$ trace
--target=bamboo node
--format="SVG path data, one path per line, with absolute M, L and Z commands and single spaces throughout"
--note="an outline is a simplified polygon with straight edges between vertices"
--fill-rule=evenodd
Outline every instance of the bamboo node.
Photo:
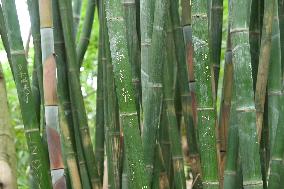
M 11 52 L 11 55 L 16 55 L 14 56 L 21 55 L 25 55 L 26 54 L 25 50 L 11 50 L 10 54 Z
M 125 0 L 121 3 L 125 6 L 128 6 L 135 5 L 135 0 Z
M 281 96 L 283 94 L 282 91 L 277 91 L 279 90 L 275 91 L 268 91 L 268 96 Z
M 255 180 L 257 181 L 245 181 L 243 182 L 243 186 L 262 186 L 263 185 L 263 181 L 261 180 L 262 181 Z
M 236 108 L 236 111 L 241 112 L 256 112 L 255 106 L 248 106 L 246 107 L 240 107 Z
M 124 112 L 120 113 L 120 117 L 125 117 L 136 116 L 137 114 L 137 112 L 127 113 L 122 113 Z
M 196 111 L 211 111 L 215 109 L 211 107 L 201 107 L 196 109 L 198 110 Z
M 249 29 L 247 28 L 233 28 L 235 29 L 231 29 L 230 32 L 231 34 L 235 33 L 248 32 L 249 32 Z
M 26 133 L 41 132 L 39 130 L 39 128 L 34 128 L 32 129 L 26 129 L 25 132 Z

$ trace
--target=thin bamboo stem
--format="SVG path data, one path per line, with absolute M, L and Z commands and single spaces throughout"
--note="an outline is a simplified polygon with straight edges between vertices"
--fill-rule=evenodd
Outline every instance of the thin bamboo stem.
M 275 5 L 275 1 L 269 1 L 265 0 L 264 3 L 264 15 L 263 22 L 262 35 L 259 61 L 257 79 L 255 96 L 256 116 L 257 129 L 258 137 L 258 141 L 260 141 L 261 137 L 261 133 L 263 121 L 263 116 L 265 99 L 267 83 L 269 64 L 271 49 L 271 42 L 273 17 L 273 13 L 275 9 L 274 7 Z
M 83 24 L 82 32 L 80 34 L 79 41 L 77 46 L 76 49 L 78 61 L 80 68 L 83 63 L 84 56 L 87 50 L 90 40 L 91 33 L 94 20 L 94 16 L 96 4 L 96 0 L 88 0 L 87 4 L 87 8 L 86 13 Z

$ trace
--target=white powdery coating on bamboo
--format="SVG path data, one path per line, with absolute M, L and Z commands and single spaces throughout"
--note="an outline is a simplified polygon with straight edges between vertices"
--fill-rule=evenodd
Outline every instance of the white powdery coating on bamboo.
M 54 40 L 53 29 L 51 28 L 43 28 L 40 30 L 41 34 L 41 39 L 42 55 L 42 62 L 44 63 L 47 58 L 52 54 L 54 53 Z

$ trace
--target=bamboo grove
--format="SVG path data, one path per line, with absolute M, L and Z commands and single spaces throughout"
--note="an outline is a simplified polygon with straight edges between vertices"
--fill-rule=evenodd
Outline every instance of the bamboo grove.
M 284 53 L 284 0 L 165 0 L 85 0 L 86 4 L 81 0 L 27 0 L 34 51 L 33 70 L 29 71 L 27 64 L 27 54 L 23 44 L 15 0 L 1 0 L 0 13 L 0 33 L 17 91 L 30 159 L 30 188 L 35 189 L 158 189 L 184 189 L 188 188 L 201 189 L 281 189 L 284 185 L 284 99 L 283 91 Z M 4 74 L 0 66 L 0 189 L 17 189 L 17 174 L 14 136 L 9 109 Z M 81 87 L 80 69 L 84 62 L 94 27 L 93 22 L 99 22 L 99 31 L 97 63 L 94 67 L 97 79 L 96 100 L 92 103 L 96 108 L 94 132 L 91 132 Z M 83 5 L 86 10 L 83 21 L 81 18 Z M 224 12 L 225 3 L 230 8 Z M 230 20 L 225 23 L 224 15 Z M 81 24 L 82 31 L 78 32 Z

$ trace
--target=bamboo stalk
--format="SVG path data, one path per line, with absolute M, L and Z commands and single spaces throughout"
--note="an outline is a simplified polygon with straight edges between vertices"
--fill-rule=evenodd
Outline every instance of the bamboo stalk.
M 136 4 L 135 0 L 123 0 L 124 12 L 125 20 L 126 24 L 127 40 L 129 55 L 131 65 L 132 77 L 132 82 L 134 86 L 135 89 L 136 107 L 138 114 L 139 118 L 139 125 L 140 123 L 140 115 L 141 109 L 140 109 L 142 101 L 141 80 L 141 62 L 140 51 L 138 35 L 137 29 L 136 14 L 137 16 Z
M 270 141 L 269 142 L 270 149 L 271 154 L 273 152 L 274 140 L 275 139 L 278 122 L 281 113 L 280 111 L 281 105 L 281 101 L 280 99 L 282 92 L 281 93 L 282 88 L 282 84 L 281 61 L 282 58 L 281 55 L 280 34 L 279 29 L 278 8 L 278 5 L 276 4 L 274 8 L 274 15 L 272 33 L 271 55 L 270 60 L 268 80 L 267 87 L 268 99 L 268 124 L 270 136 L 269 137 Z
M 154 151 L 155 142 L 157 138 L 156 134 L 160 123 L 161 108 L 162 102 L 162 89 L 163 87 L 162 82 L 163 78 L 161 70 L 163 69 L 164 56 L 159 53 L 165 48 L 166 42 L 163 33 L 165 29 L 166 23 L 166 19 L 165 19 L 168 7 L 168 3 L 160 1 L 155 1 L 155 9 L 153 26 L 152 41 L 150 57 L 150 61 L 146 67 L 142 67 L 141 71 L 143 75 L 147 77 L 146 86 L 145 96 L 143 95 L 145 99 L 145 106 L 143 106 L 144 113 L 143 122 L 142 143 L 143 141 L 144 152 L 147 174 L 147 180 L 150 185 L 154 166 L 153 167 L 154 159 Z
M 54 0 L 52 5 L 53 9 L 53 21 L 54 29 L 53 27 L 54 35 L 54 47 L 56 56 L 57 70 L 57 74 L 58 80 L 57 87 L 59 104 L 60 128 L 62 135 L 62 139 L 64 146 L 63 150 L 64 150 L 63 156 L 66 161 L 65 165 L 68 169 L 71 184 L 73 188 L 90 188 L 89 178 L 87 174 L 86 168 L 81 147 L 81 143 L 79 143 L 79 147 L 76 154 L 76 143 L 74 133 L 73 123 L 71 110 L 70 99 L 68 88 L 68 83 L 66 63 L 66 58 L 65 49 L 62 30 L 59 12 L 58 1 Z M 77 163 L 77 159 L 76 155 L 78 156 L 79 166 Z M 81 173 L 81 178 L 79 177 Z
M 80 20 L 81 14 L 82 0 L 73 0 L 73 15 L 74 31 L 74 37 L 76 38 L 78 32 Z
M 104 94 L 106 94 L 104 87 L 106 80 L 104 80 L 104 67 L 106 63 L 105 50 L 105 32 L 103 28 L 104 28 L 104 12 L 103 8 L 104 2 L 101 0 L 98 3 L 100 28 L 99 33 L 99 44 L 98 65 L 97 86 L 96 108 L 96 115 L 95 136 L 95 158 L 96 164 L 98 168 L 98 172 L 101 182 L 102 183 L 103 183 L 104 161 L 104 144 L 105 140 L 104 135 L 104 124 L 105 126 L 104 117 L 104 110 L 105 102 Z
M 283 91 L 280 95 L 279 99 L 280 107 L 279 109 L 280 113 L 278 122 L 277 127 L 277 132 L 275 138 L 275 142 L 272 151 L 272 156 L 270 162 L 270 171 L 268 177 L 269 178 L 268 183 L 268 188 L 271 189 L 277 189 L 282 187 L 283 185 L 283 180 L 281 180 L 281 176 L 283 175 L 283 168 L 284 170 L 283 164 L 283 160 L 284 148 L 283 144 L 284 140 L 282 135 L 284 131 L 283 118 L 283 113 L 284 109 L 283 102 L 284 98 L 283 93 Z
M 31 169 L 33 177 L 33 181 L 38 188 L 44 188 L 48 189 L 51 188 L 51 183 L 50 176 L 48 173 L 48 163 L 40 135 L 39 127 L 35 111 L 35 106 L 33 97 L 31 91 L 30 83 L 28 75 L 27 65 L 27 61 L 25 56 L 25 52 L 23 47 L 23 43 L 21 37 L 19 24 L 14 0 L 2 0 L 2 4 L 4 13 L 5 21 L 8 33 L 8 39 L 10 47 L 12 65 L 14 72 L 14 76 L 18 93 L 22 115 L 23 121 L 24 123 L 28 146 L 31 158 Z
M 195 90 L 194 92 L 195 81 L 193 72 L 189 71 L 193 71 L 192 52 L 192 32 L 191 25 L 189 25 L 189 21 L 182 28 L 180 23 L 178 10 L 178 6 L 177 1 L 171 3 L 170 7 L 174 33 L 175 46 L 177 59 L 177 64 L 178 74 L 177 74 L 181 98 L 182 106 L 182 112 L 185 122 L 186 133 L 189 147 L 189 155 L 190 165 L 192 169 L 194 177 L 198 179 L 195 186 L 197 189 L 201 185 L 199 176 L 201 171 L 200 162 L 199 152 L 198 148 L 197 139 L 196 122 L 197 120 L 195 104 Z M 188 18 L 183 18 L 184 21 Z
M 177 66 L 175 48 L 173 48 L 175 44 L 174 43 L 174 38 L 172 21 L 170 17 L 169 11 L 168 9 L 168 14 L 166 18 L 167 20 L 167 42 L 166 46 L 167 50 L 164 56 L 166 57 L 165 64 L 163 70 L 164 70 L 163 75 L 163 93 L 164 103 L 166 114 L 165 114 L 169 131 L 169 137 L 171 145 L 172 159 L 173 170 L 174 174 L 174 178 L 175 188 L 186 188 L 186 184 L 185 180 L 183 156 L 181 146 L 180 136 L 178 128 L 177 121 L 175 113 L 174 101 L 177 70 Z
M 4 27 L 0 27 L 0 33 L 2 42 L 7 55 L 7 57 L 13 76 L 14 74 L 13 75 L 12 65 L 11 54 L 9 44 L 7 32 L 7 28 L 5 26 L 5 21 L 3 13 L 2 7 L 0 4 L 0 25 Z
M 150 188 L 157 189 L 169 189 L 170 187 L 169 182 L 166 171 L 165 166 L 165 165 L 162 154 L 161 148 L 158 142 L 155 146 L 155 163 L 153 174 L 153 180 L 152 187 Z
M 264 1 L 264 13 L 263 24 L 262 35 L 260 51 L 259 63 L 258 70 L 257 81 L 256 85 L 255 100 L 257 114 L 256 115 L 257 130 L 258 136 L 258 141 L 260 141 L 263 121 L 263 114 L 264 108 L 265 98 L 267 83 L 269 63 L 271 48 L 271 40 L 272 30 L 273 16 L 275 1 Z
M 14 132 L 11 126 L 11 119 L 9 111 L 7 95 L 5 80 L 2 68 L 2 66 L 0 63 L 0 104 L 1 108 L 0 113 L 0 144 L 1 142 L 0 149 L 0 186 L 1 186 L 8 189 L 16 189 L 17 187 L 17 170 L 16 172 L 17 167 L 16 162 L 17 162 L 16 157 L 16 153 L 14 139 Z
M 222 33 L 223 13 L 223 0 L 211 0 L 211 7 L 210 11 L 211 17 L 210 15 L 209 30 L 210 30 L 209 35 L 209 41 L 210 46 L 209 50 L 211 63 L 213 65 L 214 77 L 214 81 L 215 81 L 213 90 L 215 91 L 215 94 L 217 94 L 217 90 L 218 84 L 220 65 L 221 57 L 221 51 Z
M 94 20 L 94 16 L 96 3 L 96 0 L 88 0 L 87 4 L 87 8 L 86 13 L 83 24 L 82 32 L 80 33 L 79 42 L 76 48 L 77 56 L 79 65 L 80 67 L 83 63 L 84 56 L 87 50 L 89 44 L 92 28 Z M 77 23 L 73 24 L 76 25 L 76 24 Z M 75 25 L 74 27 L 76 27 Z
M 279 15 L 278 13 L 279 21 L 280 32 L 281 48 L 281 56 L 284 57 L 284 6 L 284 0 L 278 0 L 278 9 Z M 282 70 L 282 74 L 283 74 L 284 68 L 284 58 L 281 59 L 282 68 L 281 66 Z
M 195 63 L 194 67 L 196 82 L 197 82 L 196 87 L 197 106 L 198 122 L 197 124 L 198 128 L 200 148 L 200 155 L 202 164 L 201 166 L 202 170 L 203 188 L 219 188 L 218 174 L 217 151 L 216 147 L 215 124 L 214 96 L 215 94 L 213 87 L 214 78 L 212 75 L 212 70 L 213 68 L 209 58 L 209 46 L 207 41 L 209 33 L 208 28 L 208 19 L 207 10 L 209 7 L 208 1 L 203 1 L 194 0 L 192 3 L 192 19 L 194 52 L 194 59 Z
M 47 141 L 48 145 L 50 163 L 50 167 L 52 179 L 52 183 L 54 188 L 66 188 L 66 182 L 64 172 L 64 165 L 62 155 L 61 144 L 59 132 L 59 125 L 58 112 L 59 114 L 57 99 L 57 92 L 56 87 L 57 83 L 56 70 L 56 64 L 54 55 L 54 39 L 53 32 L 52 9 L 52 1 L 39 0 L 40 25 L 42 54 L 43 74 L 43 81 L 45 113 Z
M 117 109 L 118 111 L 117 103 L 117 99 L 114 80 L 113 66 L 112 64 L 110 46 L 108 32 L 106 25 L 106 20 L 104 15 L 102 20 L 104 20 L 103 25 L 105 31 L 103 34 L 105 35 L 104 39 L 105 47 L 106 69 L 106 88 L 107 110 L 107 121 L 105 125 L 105 129 L 106 147 L 107 160 L 108 170 L 108 187 L 112 189 L 119 189 L 121 186 L 120 171 L 121 173 L 120 166 L 121 165 L 120 158 L 120 151 L 122 146 L 120 139 L 120 127 L 117 115 Z
M 259 153 L 259 147 L 256 123 L 256 113 L 254 101 L 253 84 L 251 65 L 251 57 L 249 47 L 249 35 L 250 9 L 246 8 L 251 6 L 251 1 L 247 1 L 243 2 L 234 0 L 231 1 L 230 18 L 231 19 L 230 26 L 230 33 L 232 41 L 232 57 L 234 73 L 234 87 L 235 93 L 232 100 L 237 102 L 235 109 L 237 118 L 237 123 L 239 138 L 239 155 L 242 166 L 243 184 L 244 189 L 249 188 L 263 188 L 263 183 L 261 173 L 261 169 Z
M 250 24 L 249 28 L 250 32 L 249 36 L 250 44 L 251 48 L 250 49 L 252 60 L 252 73 L 253 77 L 254 89 L 255 90 L 257 78 L 257 74 L 259 61 L 260 45 L 261 41 L 261 3 L 260 5 L 261 1 L 259 0 L 252 0 L 251 9 Z
M 230 120 L 236 119 L 232 117 L 236 114 L 230 113 L 231 105 L 232 94 L 233 76 L 232 51 L 231 44 L 231 39 L 229 31 L 229 25 L 228 28 L 227 45 L 226 50 L 225 57 L 224 74 L 222 94 L 221 111 L 220 109 L 221 114 L 219 124 L 219 133 L 222 133 L 220 138 L 219 138 L 221 145 L 220 151 L 221 155 L 222 167 L 220 167 L 221 173 L 221 179 L 224 179 L 224 174 L 225 169 L 224 164 L 225 166 L 225 161 L 228 157 L 227 156 L 228 152 L 234 154 L 229 156 L 236 163 L 237 158 L 237 147 L 238 149 L 237 143 L 238 142 L 234 140 L 238 140 L 237 129 L 233 122 L 233 120 L 231 126 L 230 122 L 229 124 Z M 230 166 L 233 164 L 231 163 L 226 162 L 226 167 Z M 228 129 L 230 133 L 231 134 L 229 135 L 233 137 L 228 137 Z M 236 172 L 236 167 L 234 167 L 234 171 Z M 231 145 L 228 145 L 228 144 L 230 140 Z M 228 185 L 227 185 L 228 188 L 230 186 Z M 225 186 L 224 186 L 225 189 L 227 187 Z M 234 108 L 231 109 L 234 110 Z M 230 174 L 227 175 L 230 176 Z M 231 115 L 232 119 L 230 116 Z M 234 176 L 236 175 L 231 175 Z
M 67 60 L 68 78 L 69 88 L 69 92 L 72 105 L 73 105 L 72 110 L 73 120 L 76 116 L 74 127 L 78 127 L 81 142 L 84 156 L 85 157 L 87 169 L 92 187 L 93 188 L 101 188 L 101 185 L 95 161 L 92 144 L 91 142 L 88 125 L 86 113 L 83 100 L 83 96 L 82 96 L 78 70 L 78 65 L 74 41 L 72 21 L 71 23 L 68 19 L 71 15 L 68 6 L 68 2 L 65 0 L 59 1 L 60 14 L 64 36 L 65 48 Z
M 110 45 L 111 53 L 116 89 L 118 100 L 120 115 L 120 121 L 122 128 L 124 136 L 124 141 L 127 158 L 128 165 L 129 188 L 148 188 L 148 183 L 146 175 L 144 168 L 145 166 L 143 158 L 143 154 L 140 135 L 138 125 L 138 119 L 135 102 L 134 90 L 131 79 L 131 67 L 129 61 L 128 51 L 127 46 L 127 39 L 125 35 L 126 26 L 125 25 L 125 21 L 123 15 L 122 5 L 120 1 L 116 0 L 106 1 L 106 13 L 107 23 Z

